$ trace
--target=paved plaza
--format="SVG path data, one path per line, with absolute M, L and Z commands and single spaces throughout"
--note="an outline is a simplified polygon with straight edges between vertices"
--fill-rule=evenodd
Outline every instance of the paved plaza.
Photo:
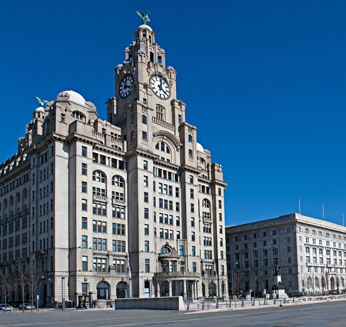
M 22 313 L 18 311 L 0 315 L 0 326 L 4 327 L 25 326 L 38 326 L 42 327 L 47 326 L 53 327 L 78 326 L 83 325 L 83 327 L 96 326 L 100 327 L 113 326 L 266 326 L 264 327 L 273 326 L 346 326 L 346 301 L 329 302 L 297 305 L 272 306 L 251 308 L 241 308 L 224 310 L 186 311 L 131 310 L 117 311 L 110 309 L 82 310 L 68 311 L 63 312 L 58 310 L 47 311 L 44 309 L 39 312 L 30 312 Z

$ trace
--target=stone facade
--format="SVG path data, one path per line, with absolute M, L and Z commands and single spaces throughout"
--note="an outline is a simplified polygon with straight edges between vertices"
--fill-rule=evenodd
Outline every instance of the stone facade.
M 95 106 L 73 91 L 63 91 L 44 108 L 40 107 L 35 110 L 32 121 L 27 125 L 26 136 L 19 139 L 18 153 L 0 166 L 0 226 L 1 236 L 0 260 L 3 269 L 23 259 L 34 262 L 44 282 L 39 285 L 40 305 L 62 301 L 61 280 L 65 278 L 66 293 L 65 298 L 78 304 L 84 301 L 103 300 L 126 297 L 149 297 L 179 295 L 193 297 L 228 296 L 225 249 L 224 192 L 226 188 L 221 166 L 212 162 L 211 154 L 197 142 L 197 128 L 185 122 L 185 104 L 176 98 L 176 70 L 165 65 L 165 51 L 155 42 L 155 34 L 148 25 L 141 25 L 135 33 L 136 40 L 125 51 L 125 61 L 115 68 L 115 96 L 107 101 L 107 121 L 99 119 Z
M 282 275 L 282 285 L 288 294 L 324 294 L 332 292 L 339 292 L 345 288 L 346 268 L 346 228 L 342 226 L 322 220 L 312 218 L 294 213 L 276 218 L 235 226 L 226 226 L 226 242 L 229 288 L 230 294 L 245 294 L 252 290 L 257 296 L 272 292 L 274 277 L 274 269 L 276 265 L 280 265 L 280 275 Z

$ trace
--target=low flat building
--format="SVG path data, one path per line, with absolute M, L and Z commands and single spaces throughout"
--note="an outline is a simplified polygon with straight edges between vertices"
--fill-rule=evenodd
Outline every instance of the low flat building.
M 346 266 L 346 228 L 340 225 L 294 213 L 274 218 L 236 226 L 226 226 L 226 254 L 230 294 L 248 294 L 251 290 L 253 295 L 262 295 L 271 291 L 273 285 L 274 269 L 276 265 L 280 265 L 280 272 L 283 286 L 288 294 L 322 294 L 334 292 L 339 292 L 345 288 Z

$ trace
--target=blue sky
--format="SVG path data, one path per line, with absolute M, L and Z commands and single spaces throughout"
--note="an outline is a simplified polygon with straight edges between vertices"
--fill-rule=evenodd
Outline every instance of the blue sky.
M 342 224 L 342 213 L 346 213 L 346 155 L 345 151 L 346 59 L 346 2 L 329 0 L 279 1 L 237 0 L 191 1 L 97 1 L 86 0 L 32 1 L 14 0 L 0 2 L 0 42 L 2 50 L 0 57 L 0 108 L 2 116 L 0 135 L 2 141 L 0 162 L 16 153 L 18 138 L 25 135 L 25 128 L 38 104 L 35 96 L 53 101 L 60 91 L 74 89 L 96 105 L 100 118 L 106 119 L 106 100 L 114 95 L 114 67 L 124 60 L 124 50 L 134 39 L 134 32 L 141 23 L 135 11 L 150 11 L 151 25 L 156 34 L 158 44 L 166 50 L 166 62 L 177 70 L 178 98 L 187 104 L 186 120 L 198 128 L 198 141 L 207 149 L 211 150 L 214 161 L 223 165 L 224 179 L 229 183 L 225 198 L 226 224 L 240 224 L 298 211 L 298 201 L 300 197 L 302 214 L 322 219 L 322 203 L 324 204 L 326 220 Z

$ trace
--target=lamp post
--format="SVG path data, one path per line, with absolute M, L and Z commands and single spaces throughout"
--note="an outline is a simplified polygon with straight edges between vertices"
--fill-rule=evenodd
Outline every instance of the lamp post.
M 231 271 L 231 276 L 232 290 L 232 298 L 234 295 L 234 280 L 233 276 L 234 274 L 234 270 L 233 265 Z M 238 264 L 238 262 L 235 262 L 235 266 L 239 265 Z

